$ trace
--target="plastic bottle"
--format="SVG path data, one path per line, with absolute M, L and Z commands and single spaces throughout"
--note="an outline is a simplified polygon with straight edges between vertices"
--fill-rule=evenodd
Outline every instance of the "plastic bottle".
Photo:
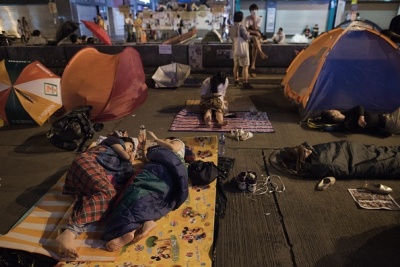
M 224 134 L 222 132 L 219 138 L 218 154 L 219 156 L 223 156 L 225 153 L 225 144 L 226 138 Z

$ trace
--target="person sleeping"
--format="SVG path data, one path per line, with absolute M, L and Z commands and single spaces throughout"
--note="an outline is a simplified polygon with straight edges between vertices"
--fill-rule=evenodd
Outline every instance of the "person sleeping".
M 270 159 L 271 164 L 279 170 L 295 175 L 312 179 L 320 179 L 326 177 L 334 177 L 338 179 L 399 179 L 400 175 L 400 146 L 380 146 L 364 144 L 352 141 L 343 140 L 339 141 L 311 145 L 304 143 L 295 147 L 286 147 L 275 151 L 271 154 Z
M 338 124 L 337 130 L 355 133 L 368 133 L 377 134 L 386 137 L 391 135 L 400 133 L 400 107 L 391 113 L 375 113 L 366 111 L 363 105 L 359 105 L 351 109 L 345 111 L 341 111 L 333 109 L 322 111 L 320 118 L 322 123 L 331 124 Z

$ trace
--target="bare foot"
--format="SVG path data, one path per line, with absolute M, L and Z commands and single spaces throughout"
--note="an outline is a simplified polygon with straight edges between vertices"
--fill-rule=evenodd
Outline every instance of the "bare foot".
M 134 231 L 127 233 L 122 236 L 111 240 L 112 241 L 107 242 L 106 247 L 107 250 L 112 252 L 120 249 L 124 246 L 128 244 L 133 241 L 134 238 L 135 230 Z
M 206 118 L 205 119 L 205 124 L 210 127 L 212 124 L 211 119 L 212 118 L 208 117 Z
M 157 224 L 153 221 L 147 221 L 143 224 L 142 228 L 137 231 L 137 235 L 135 237 L 133 241 L 134 243 L 137 242 L 142 239 L 148 236 L 149 232 L 156 227 Z
M 71 231 L 67 229 L 63 231 L 63 233 L 57 236 L 56 241 L 57 242 L 59 246 L 59 250 L 58 252 L 61 257 L 66 258 L 78 258 L 79 256 L 77 252 L 75 243 L 76 235 Z
M 229 122 L 227 121 L 223 121 L 222 123 L 218 123 L 219 127 L 225 126 L 228 125 Z

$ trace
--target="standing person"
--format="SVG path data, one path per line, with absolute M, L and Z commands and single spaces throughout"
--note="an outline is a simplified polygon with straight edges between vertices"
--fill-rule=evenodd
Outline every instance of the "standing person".
M 212 116 L 214 110 L 215 116 L 219 126 L 224 126 L 228 124 L 228 122 L 224 120 L 223 112 L 227 110 L 227 104 L 225 100 L 226 91 L 229 84 L 229 81 L 226 76 L 225 72 L 218 71 L 216 74 L 204 80 L 201 85 L 201 93 L 200 91 L 201 98 L 200 103 L 200 107 L 204 113 L 204 120 L 209 128 L 212 124 Z
M 313 28 L 313 30 L 312 34 L 313 38 L 316 38 L 319 34 L 319 28 L 318 24 L 315 24 Z
M 139 13 L 137 13 L 136 16 L 136 18 L 133 24 L 135 28 L 136 34 L 136 41 L 140 43 L 142 42 L 143 26 L 143 22 L 142 15 Z
M 174 29 L 178 35 L 181 35 L 182 33 L 182 23 L 183 23 L 180 15 L 178 14 L 176 18 L 174 20 Z
M 31 29 L 25 17 L 22 17 L 22 24 L 25 40 L 24 42 L 28 42 L 31 36 Z
M 26 40 L 24 28 L 21 20 L 19 18 L 17 21 L 17 31 L 20 36 L 21 40 L 22 43 L 26 43 L 27 42 Z
M 274 43 L 277 44 L 281 44 L 285 42 L 285 33 L 283 32 L 283 28 L 279 28 L 277 33 L 274 34 L 273 38 L 272 38 Z
M 135 145 L 132 138 L 126 137 L 109 136 L 95 147 L 90 148 L 76 157 L 72 163 L 67 175 L 62 194 L 74 196 L 76 199 L 73 210 L 65 229 L 56 239 L 59 246 L 59 252 L 60 256 L 68 258 L 75 258 L 79 257 L 76 248 L 75 240 L 91 223 L 96 222 L 103 218 L 111 202 L 116 194 L 122 190 L 127 182 L 133 174 L 134 150 Z
M 142 15 L 138 13 L 135 22 L 134 20 L 134 25 L 136 32 L 136 36 L 137 42 L 142 42 L 142 30 L 143 24 Z
M 239 86 L 239 70 L 241 66 L 242 68 L 243 89 L 252 89 L 253 87 L 249 84 L 248 79 L 248 68 L 250 64 L 249 50 L 247 47 L 247 55 L 244 57 L 235 56 L 235 45 L 233 45 L 234 61 L 233 73 L 235 81 L 235 86 Z M 233 19 L 234 19 L 234 23 L 229 34 L 230 37 L 233 41 L 235 43 L 236 38 L 240 37 L 247 41 L 250 39 L 250 35 L 242 24 L 243 18 L 243 12 L 239 11 L 235 13 Z
M 266 59 L 267 55 L 262 51 L 261 45 L 262 35 L 260 30 L 261 24 L 261 17 L 258 16 L 258 7 L 256 4 L 252 4 L 251 6 L 250 4 L 249 10 L 251 14 L 245 18 L 245 26 L 248 32 L 250 33 L 251 37 L 250 41 L 251 47 L 251 62 L 250 73 L 251 77 L 256 77 L 256 68 L 255 64 L 256 62 L 257 56 L 259 53 L 262 59 Z
M 103 18 L 99 13 L 97 16 L 97 24 L 102 28 L 105 30 L 105 23 Z
M 133 14 L 129 14 L 125 20 L 125 25 L 127 33 L 127 42 L 136 42 L 136 31 L 134 27 Z

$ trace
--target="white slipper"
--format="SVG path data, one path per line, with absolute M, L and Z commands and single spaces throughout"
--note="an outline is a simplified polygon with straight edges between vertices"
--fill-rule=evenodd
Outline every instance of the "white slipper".
M 243 131 L 242 129 L 243 133 L 241 134 L 240 135 L 240 141 L 244 141 L 253 137 L 253 134 L 252 133 L 248 131 Z
M 317 186 L 317 189 L 321 191 L 323 191 L 327 189 L 327 188 L 335 183 L 336 179 L 333 177 L 325 177 L 325 178 L 321 180 Z
M 240 140 L 239 131 L 240 130 L 231 130 L 230 137 L 232 139 L 238 141 Z

